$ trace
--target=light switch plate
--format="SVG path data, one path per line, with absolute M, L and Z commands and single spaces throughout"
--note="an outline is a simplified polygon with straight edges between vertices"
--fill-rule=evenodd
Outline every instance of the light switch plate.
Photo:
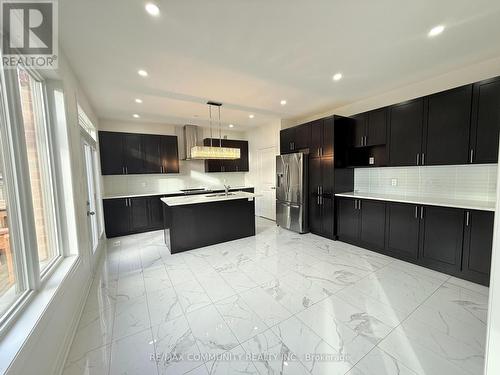
M 369 163 L 370 165 L 374 165 L 375 161 L 375 158 L 374 157 L 370 157 L 369 159 Z

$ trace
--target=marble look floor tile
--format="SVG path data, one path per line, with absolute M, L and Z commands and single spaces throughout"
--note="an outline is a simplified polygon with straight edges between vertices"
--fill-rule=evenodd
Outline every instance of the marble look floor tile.
M 268 327 L 272 327 L 280 322 L 289 318 L 292 314 L 280 304 L 269 294 L 259 287 L 260 288 L 255 288 L 241 294 L 241 296 L 250 307 L 264 322 Z
M 177 318 L 183 314 L 182 308 L 176 292 L 173 287 L 166 289 L 155 291 L 147 294 L 147 300 L 150 317 L 152 326 Z
M 172 320 L 152 327 L 158 371 L 160 375 L 175 374 L 183 374 L 196 368 L 203 365 L 196 341 L 184 315 Z
M 196 278 L 203 287 L 210 298 L 214 302 L 218 301 L 236 294 L 236 291 L 228 285 L 228 283 L 221 277 L 219 273 L 214 270 L 210 270 L 212 271 L 206 273 L 200 274 L 196 274 Z
M 145 294 L 145 288 L 143 275 L 142 270 L 135 272 L 129 273 L 120 277 L 118 281 L 117 292 L 117 298 L 121 301 L 126 300 L 130 300 Z
M 377 348 L 375 348 L 360 361 L 356 365 L 351 371 L 345 375 L 382 375 L 380 374 L 389 375 L 419 375 L 401 363 L 397 359 Z
M 277 375 L 305 375 L 309 373 L 295 355 L 269 328 L 264 332 L 259 334 L 242 344 L 245 351 L 250 357 L 260 374 Z
M 461 279 L 451 276 L 447 281 L 447 284 L 451 284 L 458 287 L 468 290 L 474 293 L 479 293 L 487 297 L 489 296 L 489 288 L 485 286 L 478 284 L 477 284 Z
M 181 284 L 177 284 L 174 288 L 176 290 L 179 301 L 184 312 L 186 314 L 200 308 L 211 304 L 212 302 L 208 295 L 198 281 L 194 280 Z
M 224 320 L 227 324 L 238 340 L 241 343 L 247 340 L 268 328 L 265 324 L 249 306 L 240 295 L 236 295 L 220 301 L 214 304 Z
M 240 293 L 253 288 L 257 287 L 257 284 L 244 273 L 240 269 L 234 268 L 236 269 L 232 269 L 220 272 L 220 276 L 227 282 L 227 284 L 237 292 Z
M 117 339 L 142 331 L 151 326 L 146 296 L 144 295 L 124 302 L 120 302 L 117 304 L 113 329 L 113 340 Z
M 191 313 L 187 314 L 188 321 L 201 353 L 221 353 L 230 350 L 239 345 L 238 341 L 214 306 L 212 305 L 197 310 Z
M 208 372 L 206 367 L 205 364 L 202 365 L 186 373 L 185 375 L 208 375 Z
M 135 334 L 113 342 L 112 347 L 110 367 L 109 375 L 145 375 L 143 374 L 153 375 L 158 374 L 156 363 L 154 360 L 154 346 L 152 334 L 150 328 Z
M 240 270 L 244 272 L 246 276 L 247 276 L 257 284 L 261 285 L 271 281 L 275 279 L 273 275 L 262 268 L 256 263 L 252 261 L 246 263 L 239 267 Z
M 155 267 L 163 265 L 162 258 L 159 249 L 160 246 L 152 245 L 141 247 L 140 253 L 141 259 L 141 264 L 143 269 L 146 269 L 150 267 Z
M 196 279 L 194 275 L 191 271 L 187 266 L 183 264 L 181 266 L 180 264 L 172 267 L 167 266 L 167 272 L 169 276 L 171 281 L 174 286 L 180 284 L 191 281 Z
M 86 353 L 81 356 L 68 361 L 63 371 L 63 375 L 97 375 L 108 374 L 110 361 L 111 345 L 106 345 Z
M 246 358 L 246 354 L 241 346 L 238 346 L 233 349 L 223 354 L 217 359 L 206 363 L 207 370 L 210 375 L 232 375 L 236 374 L 255 375 L 259 375 L 259 374 L 252 361 Z
M 167 289 L 173 286 L 171 281 L 165 268 L 163 264 L 162 265 L 145 269 L 143 273 L 145 288 L 146 292 L 150 292 Z

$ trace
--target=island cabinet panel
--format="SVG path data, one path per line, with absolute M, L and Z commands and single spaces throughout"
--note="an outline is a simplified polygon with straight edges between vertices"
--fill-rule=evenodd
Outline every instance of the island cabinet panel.
M 416 261 L 418 257 L 420 221 L 419 212 L 420 207 L 416 205 L 392 202 L 387 202 L 386 209 L 386 231 L 385 242 L 386 240 L 385 250 L 387 254 L 405 260 Z
M 480 283 L 485 285 L 489 285 L 493 239 L 494 213 L 490 212 L 470 210 L 466 212 L 466 221 L 464 235 L 464 248 L 462 260 L 462 269 L 463 277 L 471 281 Z
M 500 76 L 492 79 L 487 80 L 476 83 L 473 88 L 473 103 L 472 114 L 470 155 L 471 162 L 479 164 L 484 163 L 497 163 L 498 158 L 500 123 Z
M 339 240 L 355 244 L 359 243 L 359 218 L 358 201 L 360 201 L 356 199 L 344 198 L 337 198 L 337 235 Z
M 179 173 L 178 155 L 177 136 L 172 136 L 141 134 L 100 131 L 99 136 L 101 167 L 102 175 L 142 174 Z
M 425 138 L 425 149 L 423 155 L 423 165 L 434 165 L 465 164 L 469 162 L 469 145 L 471 118 L 472 92 L 472 85 L 468 85 L 428 96 L 428 106 L 427 123 L 424 136 Z
M 453 208 L 429 206 L 421 207 L 420 215 L 422 222 L 420 237 L 420 243 L 419 262 L 427 267 L 450 274 L 459 274 L 461 266 L 461 259 L 463 242 L 464 220 L 464 210 Z
M 386 202 L 367 200 L 359 200 L 358 204 L 359 216 L 360 220 L 359 227 L 359 243 L 364 246 L 374 250 L 383 250 L 385 245 L 385 236 Z
M 389 146 L 388 150 L 389 154 L 389 166 L 409 166 L 420 165 L 422 158 L 422 142 L 424 119 L 424 101 L 422 97 L 418 99 L 391 106 L 389 109 Z

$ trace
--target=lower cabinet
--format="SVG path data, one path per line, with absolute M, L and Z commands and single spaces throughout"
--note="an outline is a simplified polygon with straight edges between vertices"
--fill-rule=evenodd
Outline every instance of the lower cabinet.
M 494 212 L 469 210 L 434 206 L 426 206 L 402 203 L 355 199 L 340 197 L 337 200 L 337 236 L 339 240 L 372 250 L 461 278 L 485 285 L 489 283 L 491 260 L 494 216 Z
M 146 197 L 108 199 L 103 200 L 104 217 L 106 234 L 108 238 L 116 237 L 131 234 L 163 229 L 163 214 L 161 196 L 148 196 Z

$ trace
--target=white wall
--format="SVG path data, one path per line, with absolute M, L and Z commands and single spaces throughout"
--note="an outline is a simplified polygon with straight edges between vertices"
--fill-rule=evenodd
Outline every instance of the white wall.
M 313 113 L 308 115 L 282 121 L 282 128 L 286 128 L 335 114 L 343 116 L 348 116 L 374 109 L 416 98 L 485 79 L 500 75 L 500 57 L 498 57 L 443 74 L 429 79 L 417 82 L 413 84 L 395 89 L 377 96 L 369 97 L 341 107 L 333 108 L 327 112 Z
M 222 188 L 224 183 L 236 187 L 245 186 L 245 172 L 217 173 L 204 173 L 204 160 L 181 161 L 179 165 L 180 174 L 159 175 L 161 174 L 142 175 L 102 176 L 103 196 L 109 196 L 154 193 L 162 194 L 180 190 L 180 189 L 204 187 L 213 188 Z M 101 120 L 99 130 L 164 135 L 177 135 L 179 139 L 179 148 L 184 147 L 182 143 L 182 127 L 169 124 L 145 123 L 138 121 L 127 122 L 112 120 Z M 245 140 L 246 136 L 245 132 L 222 129 L 222 138 Z M 209 128 L 202 128 L 203 138 L 211 137 Z M 213 138 L 219 137 L 218 129 L 213 128 Z
M 247 131 L 246 136 L 249 142 L 249 168 L 250 172 L 246 174 L 246 185 L 255 187 L 256 194 L 262 191 L 259 179 L 259 165 L 258 154 L 260 149 L 275 147 L 276 153 L 279 154 L 279 134 L 281 126 L 281 122 L 277 119 L 276 121 L 264 126 L 253 128 Z M 259 198 L 256 199 L 256 215 L 260 214 Z
M 61 49 L 60 48 L 58 78 L 63 80 L 65 99 L 69 143 L 76 215 L 77 235 L 77 245 L 80 254 L 81 260 L 60 286 L 40 320 L 39 320 L 8 370 L 8 374 L 57 374 L 64 363 L 65 357 L 72 340 L 91 278 L 91 269 L 90 248 L 87 224 L 85 201 L 82 197 L 86 197 L 84 167 L 81 153 L 80 132 L 77 117 L 76 99 L 91 119 L 97 124 L 96 117 Z

